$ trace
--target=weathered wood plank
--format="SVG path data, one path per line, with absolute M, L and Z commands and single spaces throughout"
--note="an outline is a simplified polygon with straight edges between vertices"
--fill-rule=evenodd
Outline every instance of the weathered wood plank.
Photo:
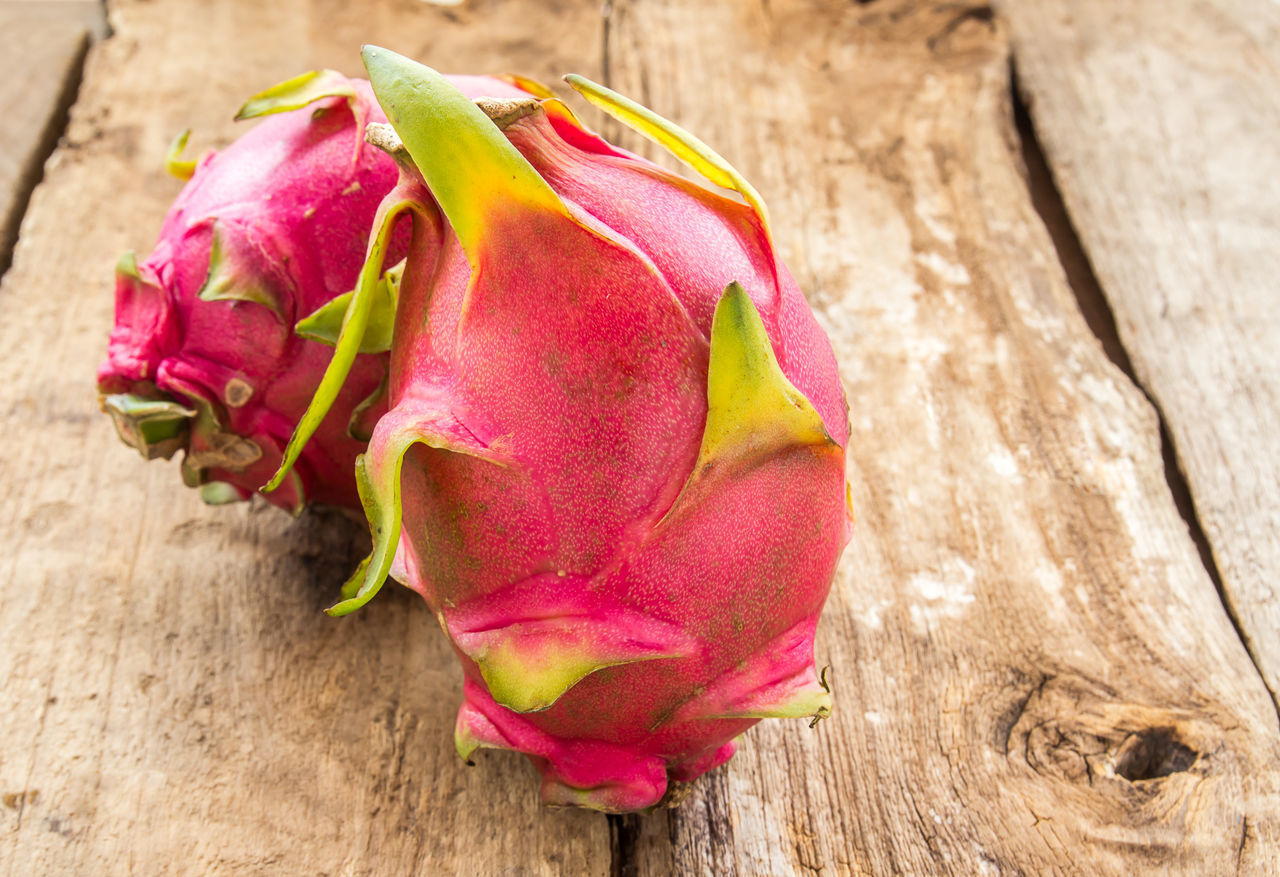
M 1027 192 L 1011 118 L 1006 38 L 983 4 L 801 0 L 693 3 L 613 0 L 609 55 L 613 84 L 673 116 L 726 152 L 769 200 L 782 250 L 832 334 L 852 406 L 851 478 L 860 519 L 818 639 L 819 662 L 832 664 L 838 712 L 815 730 L 774 722 L 755 728 L 722 774 L 697 785 L 681 810 L 633 818 L 623 825 L 641 873 L 958 873 L 1274 873 L 1280 863 L 1279 739 L 1274 711 L 1173 505 L 1163 475 L 1156 416 L 1139 391 L 1110 364 L 1083 319 Z
M 89 36 L 80 8 L 0 2 L 0 120 L 0 242 L 0 274 L 8 267 L 21 220 L 30 193 L 40 177 L 43 163 L 51 150 L 67 108 L 74 96 Z
M 1280 697 L 1280 596 L 1274 585 L 1280 570 L 1280 313 L 1275 306 L 1280 264 L 1280 6 L 1261 0 L 1220 0 L 1192 3 L 1039 0 L 1001 4 L 1010 23 L 1019 80 L 1056 181 L 1112 309 L 1137 375 L 1163 412 L 1233 612 L 1272 694 Z
M 452 70 L 517 70 L 545 77 L 584 63 L 563 53 L 599 40 L 598 6 L 588 2 L 556 14 L 554 28 L 528 25 L 547 14 L 539 3 L 507 4 L 511 16 L 413 3 L 113 2 L 114 37 L 95 46 L 68 134 L 27 214 L 22 245 L 0 291 L 4 386 L 0 391 L 0 484 L 4 575 L 0 590 L 0 874 L 208 874 L 607 873 L 611 864 L 606 820 L 597 814 L 549 811 L 538 804 L 536 773 L 520 759 L 487 759 L 468 769 L 452 753 L 452 727 L 461 687 L 454 660 L 421 601 L 398 591 L 350 622 L 335 622 L 319 612 L 368 542 L 361 526 L 316 513 L 296 523 L 264 506 L 207 509 L 180 484 L 175 465 L 145 464 L 120 444 L 97 407 L 92 377 L 112 318 L 112 266 L 121 251 L 148 248 L 178 184 L 160 170 L 164 150 L 175 131 L 194 126 L 193 151 L 228 141 L 238 130 L 229 119 L 245 95 L 315 65 L 358 72 L 360 41 L 384 41 Z
M 687 124 L 738 162 L 771 202 L 783 251 L 832 332 L 853 405 L 852 478 L 861 519 L 823 625 L 818 655 L 833 665 L 839 712 L 812 733 L 799 723 L 771 723 L 750 733 L 732 765 L 698 783 L 682 808 L 624 822 L 633 868 L 650 873 L 1082 871 L 1119 873 L 1160 865 L 1177 872 L 1274 871 L 1280 835 L 1279 738 L 1267 698 L 1167 497 L 1152 411 L 1090 338 L 1024 190 L 1008 115 L 1004 41 L 980 7 L 892 0 L 856 6 L 827 0 L 614 3 L 609 62 L 615 84 Z M 146 245 L 177 185 L 158 174 L 158 157 L 173 131 L 191 124 L 209 145 L 230 139 L 229 108 L 255 88 L 314 65 L 355 71 L 355 43 L 381 40 L 451 70 L 601 71 L 597 3 L 532 2 L 438 8 L 420 4 L 112 2 L 117 36 L 95 51 L 71 131 L 28 215 L 28 240 L 0 291 L 6 383 L 1 391 L 0 478 L 5 499 L 0 736 L 0 867 L 15 872 L 604 873 L 611 863 L 603 818 L 538 809 L 533 772 L 517 757 L 491 753 L 471 770 L 457 765 L 448 740 L 459 687 L 449 654 L 417 600 L 392 590 L 354 618 L 338 624 L 318 614 L 362 544 L 359 528 L 316 514 L 295 525 L 266 508 L 203 510 L 170 468 L 128 457 L 94 407 L 91 375 L 110 318 L 109 269 L 120 250 Z
M 7 14 L 20 15 L 29 19 L 35 18 L 58 19 L 77 22 L 96 39 L 104 38 L 110 34 L 106 19 L 106 0 L 0 0 L 0 10 Z

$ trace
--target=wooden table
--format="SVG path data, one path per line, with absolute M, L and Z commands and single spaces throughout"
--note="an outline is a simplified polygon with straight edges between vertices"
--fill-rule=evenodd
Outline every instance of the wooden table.
M 916 0 L 574 0 L 323 2 L 319 0 L 110 0 L 110 36 L 86 46 L 86 3 L 2 0 L 0 211 L 21 218 L 21 236 L 0 289 L 3 532 L 0 640 L 0 872 L 7 874 L 1084 874 L 1280 872 L 1280 367 L 1280 9 L 1266 0 L 1010 0 L 997 4 Z M 461 679 L 428 611 L 412 593 L 396 588 L 341 622 L 320 613 L 368 543 L 363 530 L 335 514 L 290 519 L 261 503 L 207 509 L 179 481 L 176 464 L 144 463 L 120 444 L 97 407 L 92 377 L 112 318 L 112 264 L 123 250 L 146 251 L 179 184 L 162 174 L 161 157 L 174 132 L 192 126 L 194 149 L 224 145 L 239 132 L 229 117 L 245 95 L 308 68 L 359 72 L 359 43 L 379 42 L 453 72 L 516 71 L 550 81 L 569 70 L 605 80 L 697 132 L 738 166 L 769 201 L 781 250 L 833 340 L 851 404 L 850 476 L 858 522 L 819 632 L 818 662 L 831 665 L 838 711 L 827 723 L 767 722 L 748 733 L 734 761 L 700 780 L 679 808 L 620 818 L 540 807 L 533 768 L 508 752 L 459 763 L 450 742 Z M 27 194 L 73 94 L 69 121 L 27 205 Z M 583 113 L 626 145 L 648 151 L 625 132 Z

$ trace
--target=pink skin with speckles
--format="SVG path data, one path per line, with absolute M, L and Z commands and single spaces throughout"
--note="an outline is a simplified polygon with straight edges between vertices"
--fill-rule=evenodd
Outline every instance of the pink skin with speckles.
M 346 614 L 368 601 L 387 575 L 397 543 L 396 577 L 424 596 L 461 659 L 466 677 L 455 742 L 464 758 L 481 746 L 523 751 L 542 772 L 542 798 L 552 804 L 631 812 L 658 804 L 672 780 L 689 781 L 732 756 L 735 738 L 763 717 L 826 716 L 830 693 L 814 670 L 813 634 L 850 526 L 844 476 L 847 412 L 832 350 L 794 281 L 775 256 L 763 208 L 740 203 L 579 133 L 558 101 L 527 102 L 523 112 L 480 113 L 432 70 L 371 46 L 364 57 L 379 100 L 411 158 L 381 217 L 414 216 L 392 345 L 390 410 L 378 423 L 356 473 L 376 545 L 331 613 Z M 446 134 L 456 149 L 430 151 Z

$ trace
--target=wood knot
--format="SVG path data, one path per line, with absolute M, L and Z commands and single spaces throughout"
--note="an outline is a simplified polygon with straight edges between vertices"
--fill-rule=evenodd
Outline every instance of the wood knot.
M 1199 756 L 1197 752 L 1181 742 L 1174 727 L 1162 727 L 1147 729 L 1129 734 L 1116 750 L 1113 760 L 1114 773 L 1132 782 L 1156 779 L 1189 769 Z
M 1206 758 L 1222 748 L 1222 730 L 1202 711 L 1163 708 L 1128 702 L 1106 685 L 1078 677 L 1052 676 L 1044 677 L 1000 722 L 1008 733 L 1004 740 L 1006 755 L 1025 762 L 1033 771 L 1044 776 L 1124 795 L 1186 772 L 1207 773 Z

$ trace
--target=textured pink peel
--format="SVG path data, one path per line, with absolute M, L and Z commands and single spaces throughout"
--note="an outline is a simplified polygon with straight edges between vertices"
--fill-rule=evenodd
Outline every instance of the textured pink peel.
M 705 773 L 727 762 L 735 753 L 737 749 L 737 739 L 728 742 L 708 752 L 693 756 L 681 761 L 675 761 L 668 763 L 667 767 L 670 778 L 679 782 L 690 782 Z
M 376 542 L 372 559 L 357 575 L 361 601 L 381 584 L 401 544 L 397 569 L 427 601 L 452 641 L 467 677 L 455 738 L 464 758 L 481 746 L 526 753 L 542 773 L 544 801 L 614 811 L 644 809 L 661 801 L 671 777 L 689 781 L 732 755 L 735 739 L 762 717 L 824 716 L 830 712 L 830 692 L 813 667 L 813 633 L 848 531 L 844 469 L 847 417 L 834 358 L 792 279 L 776 262 L 760 198 L 723 159 L 673 125 L 623 106 L 619 116 L 649 126 L 703 172 L 744 192 L 747 206 L 688 183 L 634 156 L 593 145 L 567 118 L 537 107 L 503 115 L 503 131 L 433 71 L 379 48 L 364 53 L 377 96 L 447 223 L 442 239 L 415 232 L 406 261 L 392 344 L 390 406 L 364 458 L 361 490 Z M 617 96 L 586 84 L 594 98 L 607 104 Z
M 334 408 L 339 397 L 351 387 L 349 378 L 359 358 L 379 282 L 391 252 L 396 223 L 401 216 L 414 211 L 414 202 L 403 197 L 403 187 L 398 187 L 383 199 L 373 220 L 373 233 L 329 360 L 319 377 L 312 376 L 314 388 L 312 397 L 301 409 L 301 415 L 290 437 L 274 473 L 261 489 L 267 496 L 276 491 L 289 475 L 298 473 L 302 455 L 315 453 L 315 445 L 324 441 L 324 432 L 320 433 L 320 442 L 309 443 L 327 420 L 333 426 L 334 418 L 343 416 L 348 427 L 342 434 L 349 438 L 349 427 L 357 408 L 366 404 L 365 400 L 376 399 L 381 380 L 356 405 Z M 335 379 L 335 375 L 342 375 L 342 380 Z
M 644 242 L 643 252 L 657 267 L 702 334 L 707 338 L 719 292 L 733 279 L 747 289 L 762 317 L 785 374 L 818 409 L 831 436 L 843 445 L 847 437 L 847 416 L 841 384 L 828 379 L 836 372 L 834 356 L 801 291 L 785 267 L 777 266 L 758 218 L 748 206 L 694 184 L 647 161 L 628 155 L 599 156 L 560 139 L 558 130 L 545 115 L 531 115 L 508 128 L 506 134 L 557 193 L 627 240 Z M 785 329 L 787 344 L 779 344 Z M 646 209 L 632 209 L 641 202 Z M 607 190 L 612 197 L 599 197 Z

